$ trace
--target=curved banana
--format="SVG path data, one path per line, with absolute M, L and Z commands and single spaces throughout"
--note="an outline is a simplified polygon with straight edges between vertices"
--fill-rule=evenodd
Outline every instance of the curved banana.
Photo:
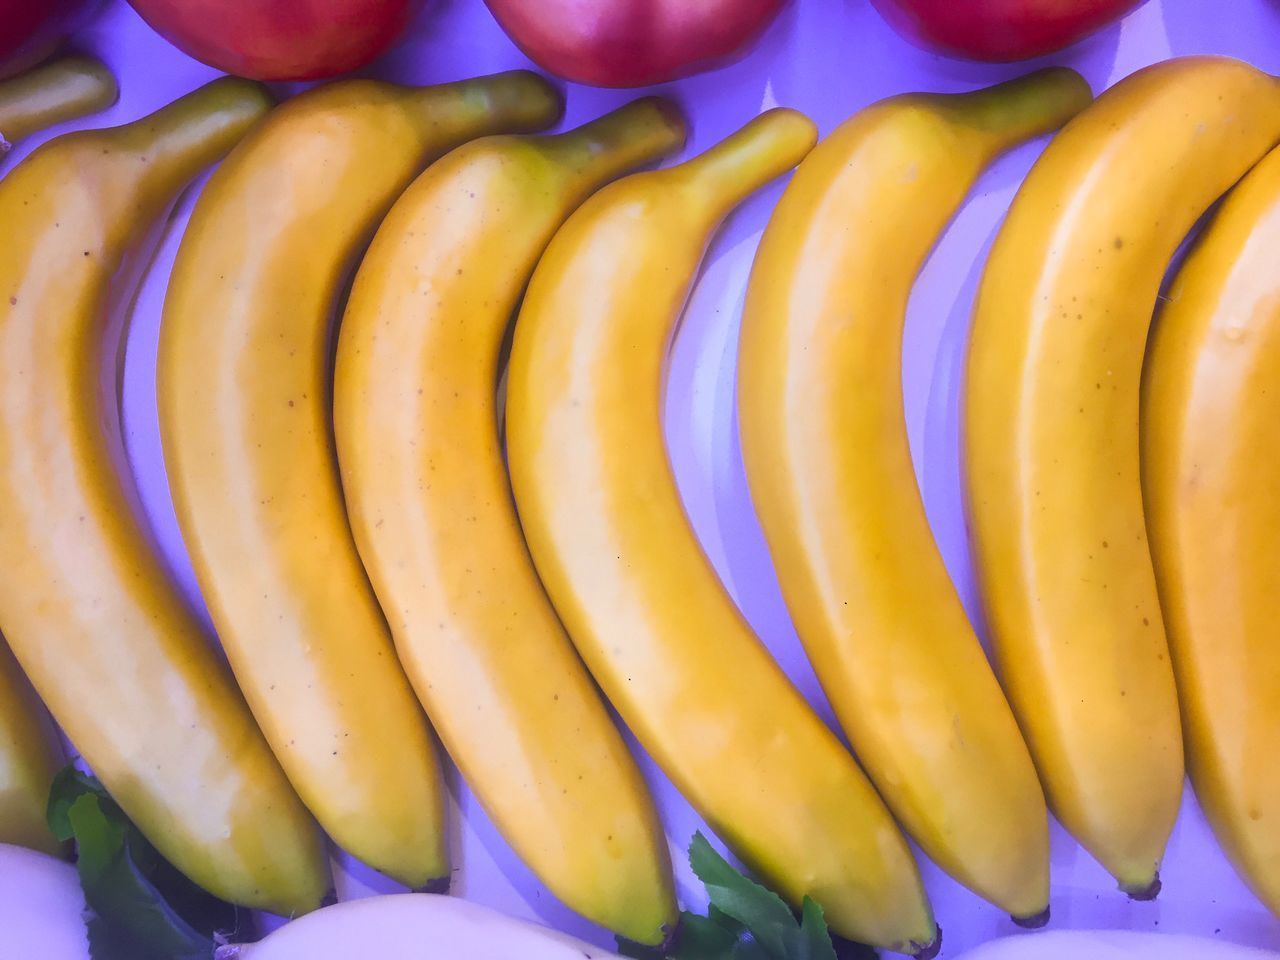
M 1142 463 L 1147 522 L 1181 703 L 1188 764 L 1197 796 L 1225 851 L 1252 888 L 1273 912 L 1280 914 L 1280 773 L 1268 760 L 1280 735 L 1280 652 L 1274 638 L 1280 615 L 1280 371 L 1280 279 L 1275 264 L 1280 242 L 1280 151 L 1273 151 L 1229 196 L 1176 277 L 1154 329 L 1146 360 L 1142 401 Z
M 229 150 L 270 108 L 269 97 L 258 84 L 224 78 L 149 117 L 119 128 L 66 135 L 42 146 L 0 181 L 0 220 L 9 235 L 0 251 L 0 572 L 0 622 L 19 661 L 49 709 L 123 809 L 165 857 L 201 886 L 228 900 L 288 915 L 317 907 L 329 886 L 327 863 L 321 837 L 275 761 L 204 631 L 174 585 L 139 518 L 120 433 L 117 381 L 120 326 L 111 321 L 112 302 L 127 302 L 148 250 L 147 235 L 188 182 Z
M 1139 473 L 1139 382 L 1147 331 L 1163 273 L 1177 246 L 1199 216 L 1280 137 L 1280 85 L 1244 63 L 1222 58 L 1184 58 L 1146 68 L 1116 85 L 1058 134 L 1027 177 L 995 242 L 977 297 L 969 357 L 965 421 L 966 493 L 981 591 L 1001 677 L 1037 765 L 1052 809 L 1071 833 L 1135 896 L 1153 896 L 1158 889 L 1158 865 L 1178 810 L 1183 780 L 1183 756 L 1176 695 L 1146 534 Z
M 46 812 L 52 781 L 63 763 L 63 751 L 53 726 L 5 642 L 0 639 L 0 844 L 14 844 L 51 854 L 59 854 L 64 851 L 48 828 Z
M 786 171 L 812 149 L 817 133 L 806 117 L 785 110 L 766 113 L 713 150 L 676 168 L 633 176 L 603 189 L 575 213 L 552 241 L 534 275 L 516 326 L 509 371 L 507 436 L 512 482 L 521 521 L 538 571 L 573 641 L 604 691 L 645 747 L 736 853 L 795 904 L 808 894 L 821 903 L 834 930 L 845 936 L 906 951 L 931 951 L 937 932 L 910 852 L 883 804 L 847 752 L 791 686 L 726 593 L 684 513 L 664 444 L 661 401 L 668 344 L 712 231 L 729 210 L 760 185 Z
M 749 484 L 793 619 L 855 751 L 893 813 L 937 864 L 1027 924 L 1039 925 L 1048 910 L 1048 826 L 1044 798 L 1025 743 L 950 580 L 929 528 L 909 451 L 901 386 L 903 324 L 912 283 L 931 247 L 983 169 L 1003 150 L 1060 126 L 1092 100 L 1087 84 L 1073 72 L 1058 68 L 963 96 L 909 94 L 875 104 L 840 127 L 804 160 L 776 209 L 757 252 L 743 318 L 738 382 L 741 435 Z
M 158 357 L 158 406 L 166 467 L 178 518 L 202 591 L 233 670 L 257 721 L 301 798 L 333 839 L 360 860 L 414 888 L 449 876 L 444 820 L 446 800 L 429 728 L 395 653 L 387 627 L 358 555 L 344 508 L 332 438 L 329 376 L 334 312 L 346 277 L 385 212 L 422 167 L 444 151 L 478 134 L 543 127 L 559 116 L 559 96 L 537 76 L 522 72 L 428 88 L 408 88 L 362 79 L 327 85 L 286 103 L 232 152 L 204 189 L 178 251 L 165 303 Z
M 501 351 L 513 310 L 543 249 L 562 220 L 602 182 L 681 147 L 685 122 L 667 103 L 652 99 L 637 102 L 578 130 L 555 137 L 492 137 L 461 147 L 429 168 L 394 206 L 362 263 L 341 328 L 335 377 L 335 426 L 343 484 L 357 544 L 392 630 L 400 657 L 445 747 L 513 847 L 564 903 L 635 942 L 660 943 L 677 917 L 665 838 L 641 776 L 554 612 L 534 571 L 514 512 L 498 428 L 496 389 Z
M 118 88 L 114 77 L 102 63 L 89 57 L 67 56 L 50 62 L 11 79 L 0 80 L 0 158 L 17 142 L 33 133 L 62 122 L 103 110 L 115 103 L 118 96 Z

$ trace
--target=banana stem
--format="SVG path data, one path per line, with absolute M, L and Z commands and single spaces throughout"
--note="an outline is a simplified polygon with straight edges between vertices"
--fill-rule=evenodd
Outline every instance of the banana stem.
M 560 92 L 541 76 L 528 70 L 514 70 L 442 85 L 405 89 L 406 103 L 419 111 L 423 122 L 430 126 L 457 115 L 473 128 L 476 124 L 475 118 L 482 117 L 489 121 L 488 131 L 478 130 L 474 135 L 478 136 L 486 133 L 530 133 L 545 129 L 555 123 L 563 112 L 564 102 Z M 465 111 L 442 111 L 442 105 L 450 101 L 467 106 Z
M 105 109 L 113 104 L 118 96 L 118 87 L 109 70 L 99 61 L 86 57 L 72 56 L 60 59 L 0 83 L 0 134 L 15 142 L 37 131 L 59 122 Z
M 1092 103 L 1093 95 L 1087 81 L 1075 71 L 1065 67 L 1052 67 L 973 92 L 943 97 L 959 123 L 988 132 L 994 140 L 993 146 L 997 152 L 1018 143 L 1057 130 Z
M 703 154 L 670 171 L 695 189 L 690 191 L 691 201 L 701 205 L 717 217 L 724 215 L 751 193 L 795 166 L 810 152 L 817 142 L 817 129 L 811 120 L 799 112 L 782 107 L 761 114 L 741 129 Z
M 181 184 L 226 154 L 273 105 L 271 95 L 262 84 L 238 78 L 223 77 L 200 88 L 145 118 L 111 132 L 119 137 L 125 147 L 146 155 L 152 160 L 152 176 L 172 175 Z
M 659 97 L 647 97 L 632 102 L 576 129 L 543 139 L 543 147 L 552 156 L 574 170 L 575 176 L 590 182 L 605 182 L 640 165 L 674 153 L 683 147 L 687 136 L 685 117 L 674 103 Z

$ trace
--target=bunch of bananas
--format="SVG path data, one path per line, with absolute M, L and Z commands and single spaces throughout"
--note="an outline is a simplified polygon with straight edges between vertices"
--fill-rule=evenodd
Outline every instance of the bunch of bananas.
M 1266 634 L 1280 616 L 1280 569 L 1269 558 L 1280 516 L 1280 282 L 1269 260 L 1280 243 L 1280 91 L 1276 80 L 1234 60 L 1195 57 L 1149 67 L 1093 100 L 1079 75 L 1055 68 L 970 94 L 896 96 L 859 113 L 822 142 L 801 114 L 775 109 L 684 165 L 621 176 L 682 148 L 685 122 L 669 102 L 646 98 L 560 136 L 540 135 L 561 113 L 557 92 L 528 72 L 415 89 L 359 79 L 319 87 L 274 109 L 261 86 L 224 78 L 133 124 L 54 138 L 0 180 L 0 621 L 14 656 L 0 648 L 0 840 L 54 849 L 42 819 L 57 748 L 32 687 L 123 809 L 168 860 L 219 897 L 290 916 L 316 908 L 330 887 L 321 830 L 358 858 L 413 888 L 443 887 L 451 872 L 434 732 L 515 850 L 569 907 L 639 943 L 661 944 L 677 916 L 665 838 L 651 799 L 603 698 L 731 848 L 789 900 L 813 896 L 838 934 L 920 956 L 937 950 L 938 933 L 905 833 L 950 874 L 1028 926 L 1047 919 L 1049 808 L 1134 898 L 1152 896 L 1181 793 L 1185 736 L 1193 782 L 1228 853 L 1271 908 L 1280 910 L 1280 783 L 1250 758 L 1280 735 L 1280 660 Z M 786 679 L 722 586 L 688 522 L 669 463 L 661 417 L 667 350 L 712 233 L 744 197 L 799 164 L 757 252 L 742 324 L 738 400 L 747 476 L 790 611 L 861 766 Z M 1061 127 L 1022 187 L 991 253 L 975 310 L 965 401 L 967 502 L 998 682 L 934 545 L 911 464 L 900 383 L 903 319 L 917 270 L 982 171 L 1004 150 Z M 140 517 L 121 442 L 117 364 L 128 303 L 166 212 L 193 177 L 225 155 L 198 199 L 169 281 L 157 381 L 165 464 L 181 528 L 230 670 L 170 579 Z M 74 62 L 0 87 L 0 132 L 13 136 L 110 102 L 115 88 L 98 66 Z M 1253 166 L 1179 272 L 1149 343 L 1148 328 L 1168 263 L 1197 218 Z

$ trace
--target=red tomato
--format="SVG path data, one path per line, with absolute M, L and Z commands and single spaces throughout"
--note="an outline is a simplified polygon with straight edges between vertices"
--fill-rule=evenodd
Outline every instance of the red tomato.
M 542 68 L 569 80 L 605 87 L 632 87 L 649 85 L 704 71 L 744 50 L 776 16 L 787 0 L 486 0 L 492 13 L 517 45 Z
M 0 77 L 12 75 L 28 68 L 49 56 L 78 25 L 96 3 L 96 0 L 0 0 Z
M 394 44 L 421 6 L 424 0 L 129 0 L 135 9 L 163 36 L 192 57 L 232 74 L 263 80 L 308 80 L 335 76 L 366 65 Z
M 1137 7 L 1144 0 L 872 0 L 873 4 L 897 30 L 922 46 L 955 56 L 986 61 L 1012 61 L 1026 59 L 1064 48 Z

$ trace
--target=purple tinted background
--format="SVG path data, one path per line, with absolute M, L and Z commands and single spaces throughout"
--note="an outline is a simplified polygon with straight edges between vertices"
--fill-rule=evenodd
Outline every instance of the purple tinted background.
M 714 242 L 674 350 L 666 421 L 673 459 L 690 514 L 710 555 L 739 604 L 787 671 L 829 722 L 832 717 L 790 625 L 750 503 L 740 460 L 733 403 L 734 357 L 741 302 L 754 248 L 781 186 L 773 186 L 744 205 Z M 796 0 L 748 58 L 724 69 L 662 88 L 685 105 L 694 123 L 690 152 L 704 149 L 765 107 L 781 104 L 809 112 L 825 132 L 862 106 L 887 95 L 914 89 L 959 91 L 1015 75 L 1026 67 L 985 66 L 948 60 L 920 52 L 895 36 L 863 0 Z M 909 307 L 903 376 L 911 443 L 931 520 L 952 575 L 972 611 L 972 578 L 965 547 L 958 486 L 956 393 L 973 292 L 985 251 L 1024 172 L 1044 144 L 1013 152 L 987 174 L 927 264 Z M 1097 926 L 1196 933 L 1280 949 L 1280 926 L 1244 888 L 1218 850 L 1189 792 L 1165 862 L 1165 892 L 1155 904 L 1127 903 L 1098 865 L 1058 829 L 1053 838 L 1053 921 L 1056 928 Z M 1097 91 L 1144 65 L 1173 54 L 1220 53 L 1241 57 L 1280 73 L 1280 9 L 1270 0 L 1153 0 L 1122 23 L 1048 61 L 1068 64 L 1082 71 Z M 149 515 L 176 575 L 196 604 L 200 601 L 172 512 L 163 471 L 152 388 L 157 331 L 166 278 L 193 197 L 182 203 L 136 304 L 125 366 L 124 408 L 129 449 Z M 528 64 L 477 0 L 433 0 L 406 40 L 369 73 L 403 82 L 434 83 Z M 563 908 L 519 863 L 455 775 L 456 893 L 521 916 L 535 918 L 603 945 L 612 939 Z M 111 0 L 78 42 L 106 59 L 122 81 L 120 105 L 91 123 L 103 126 L 135 119 L 217 74 L 182 55 L 152 33 L 122 0 Z M 946 956 L 1016 929 L 1001 913 L 958 886 L 922 859 L 927 883 L 946 935 Z M 704 901 L 681 854 L 694 830 L 707 828 L 647 759 L 644 765 L 663 812 L 684 903 L 697 907 Z M 633 93 L 570 87 L 566 124 L 576 124 L 630 99 Z M 342 857 L 338 885 L 344 898 L 396 887 Z M 33 138 L 15 152 L 22 156 L 44 138 Z

